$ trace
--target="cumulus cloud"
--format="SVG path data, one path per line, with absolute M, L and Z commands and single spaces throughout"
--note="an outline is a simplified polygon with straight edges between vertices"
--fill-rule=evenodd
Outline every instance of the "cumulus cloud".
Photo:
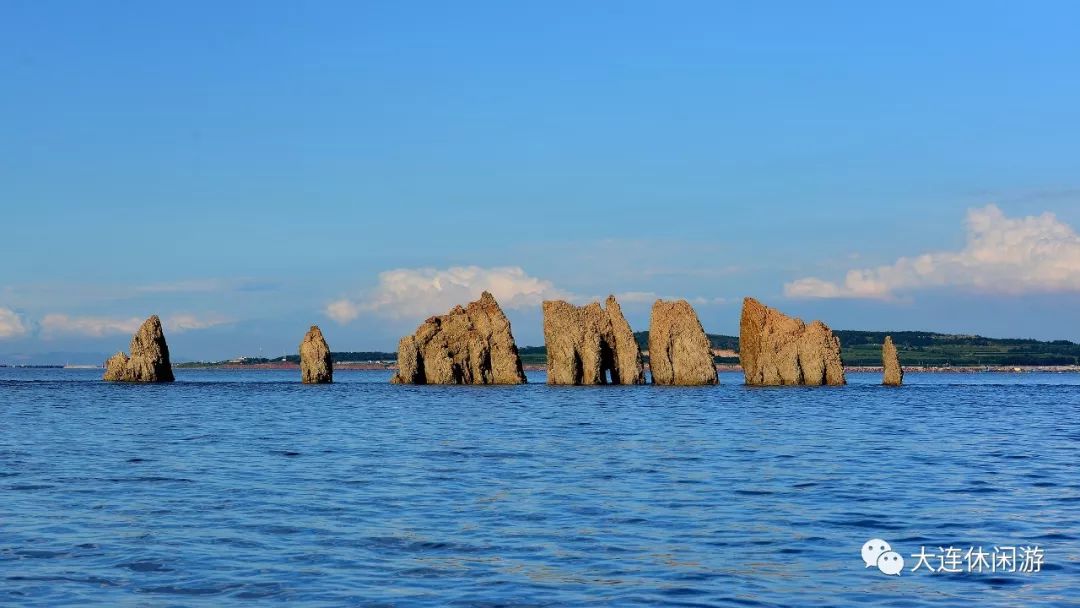
M 176 314 L 163 319 L 164 329 L 175 332 L 180 332 L 204 329 L 230 323 L 230 319 L 226 317 L 218 315 L 212 315 L 201 317 L 191 314 Z
M 900 292 L 937 287 L 960 287 L 979 291 L 1012 294 L 1042 292 L 1080 291 L 1080 236 L 1052 213 L 1016 218 L 1007 217 L 995 204 L 969 210 L 967 216 L 967 239 L 965 247 L 958 251 L 933 252 L 899 259 L 891 265 L 849 271 L 841 284 L 811 277 L 787 283 L 784 290 L 786 296 L 809 298 L 869 298 L 890 299 Z
M 358 317 L 360 313 L 360 309 L 358 305 L 352 301 L 347 299 L 341 299 L 332 302 L 326 306 L 325 313 L 332 319 L 343 324 L 347 323 Z
M 91 316 L 71 316 L 53 313 L 45 315 L 40 322 L 41 332 L 47 336 L 58 335 L 76 335 L 96 337 L 120 333 L 134 333 L 144 320 L 137 317 L 132 317 L 120 319 L 116 318 Z
M 326 306 L 325 313 L 337 322 L 346 323 L 367 312 L 395 318 L 424 316 L 444 312 L 455 305 L 477 299 L 483 291 L 490 291 L 504 309 L 516 309 L 539 306 L 544 299 L 571 298 L 575 296 L 557 288 L 549 281 L 530 276 L 521 267 L 494 267 L 465 266 L 443 269 L 426 268 L 414 269 L 397 269 L 380 273 L 377 286 L 365 297 L 358 299 L 339 299 Z
M 11 309 L 0 307 L 0 339 L 16 338 L 25 335 L 29 330 L 27 324 L 20 315 Z
M 394 318 L 413 318 L 442 313 L 454 306 L 477 299 L 483 291 L 490 291 L 504 309 L 516 309 L 539 308 L 543 300 L 562 299 L 581 304 L 592 301 L 602 301 L 607 295 L 587 296 L 566 291 L 555 286 L 551 281 L 530 276 L 521 267 L 494 267 L 465 266 L 443 269 L 426 268 L 389 270 L 380 274 L 378 284 L 363 297 L 354 299 L 344 298 L 332 301 L 325 306 L 324 313 L 333 320 L 345 324 L 367 313 Z M 650 291 L 629 291 L 616 294 L 616 298 L 623 304 L 651 304 L 657 299 L 679 299 L 660 295 Z M 687 298 L 696 305 L 723 304 L 723 298 L 697 298 Z
M 45 315 L 40 322 L 41 333 L 46 337 L 65 335 L 72 335 L 88 337 L 99 337 L 116 334 L 133 334 L 146 319 L 138 317 L 119 318 L 98 316 L 72 316 L 56 313 Z M 201 317 L 190 314 L 177 314 L 162 319 L 164 330 L 180 333 L 185 331 L 203 329 L 231 322 L 227 318 L 215 315 Z

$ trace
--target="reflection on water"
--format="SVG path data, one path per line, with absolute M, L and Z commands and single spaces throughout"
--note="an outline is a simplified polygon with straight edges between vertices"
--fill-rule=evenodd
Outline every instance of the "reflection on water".
M 953 603 L 1066 605 L 1080 595 L 1080 375 L 910 374 L 901 390 L 879 387 L 879 374 L 852 374 L 843 388 L 745 388 L 736 374 L 722 374 L 719 388 L 547 387 L 538 373 L 521 387 L 412 387 L 387 385 L 388 372 L 340 372 L 331 386 L 304 386 L 289 372 L 180 371 L 174 386 L 104 385 L 92 370 L 0 370 L 0 602 L 24 605 L 147 603 L 225 605 L 259 598 L 330 605 L 618 605 L 861 606 L 877 602 L 915 606 Z M 921 547 L 1038 543 L 1047 553 L 1040 574 L 904 574 L 890 577 L 864 567 L 859 548 L 873 537 L 885 538 L 906 558 Z

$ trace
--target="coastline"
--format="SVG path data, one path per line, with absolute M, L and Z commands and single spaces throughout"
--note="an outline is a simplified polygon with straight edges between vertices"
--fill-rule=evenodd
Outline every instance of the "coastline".
M 977 373 L 1075 373 L 1080 372 L 1080 365 L 1066 365 L 1062 366 L 972 366 L 968 367 L 954 366 L 903 366 L 904 373 L 962 373 L 966 374 Z M 208 365 L 176 365 L 175 369 L 200 370 L 263 371 L 299 370 L 298 363 L 272 363 Z M 346 371 L 397 371 L 397 364 L 361 363 L 335 363 L 332 369 Z M 883 373 L 883 366 L 845 366 L 845 372 L 860 373 Z M 742 366 L 735 364 L 718 364 L 716 367 L 719 372 L 742 372 Z M 525 364 L 522 369 L 532 372 L 547 371 L 547 365 Z M 647 363 L 644 368 L 650 369 Z

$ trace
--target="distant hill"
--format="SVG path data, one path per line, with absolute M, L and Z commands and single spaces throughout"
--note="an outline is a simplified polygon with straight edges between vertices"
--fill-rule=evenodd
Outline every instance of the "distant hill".
M 267 358 L 259 357 L 245 357 L 229 360 L 208 362 L 202 361 L 185 362 L 175 365 L 179 367 L 191 367 L 196 368 L 200 367 L 230 365 L 258 365 L 270 363 L 280 363 L 283 359 L 290 363 L 299 364 L 299 354 L 282 357 Z M 367 351 L 348 351 L 346 352 L 332 352 L 331 357 L 334 362 L 340 363 L 396 362 L 397 355 L 393 352 Z
M 1080 344 L 1067 341 L 1043 341 L 1028 339 L 997 339 L 974 335 L 962 335 L 915 331 L 880 332 L 873 331 L 838 330 L 834 333 L 840 339 L 844 364 L 850 366 L 878 366 L 881 361 L 881 345 L 886 335 L 891 335 L 897 347 L 902 364 L 912 366 L 987 366 L 1080 365 Z M 334 362 L 396 362 L 396 353 L 375 351 L 332 352 Z M 546 364 L 546 348 L 542 346 L 525 346 L 518 349 L 524 364 L 541 365 Z M 739 351 L 738 337 L 718 334 L 707 334 L 713 349 L 719 351 Z M 183 364 L 187 366 L 234 364 L 256 364 L 282 361 L 278 358 L 256 358 L 208 363 L 204 362 Z M 647 349 L 648 331 L 633 334 L 643 351 Z M 715 357 L 718 363 L 737 364 L 738 356 Z M 288 355 L 286 361 L 299 363 L 299 355 Z
M 1064 340 L 1052 341 L 1042 341 L 1030 339 L 999 339 L 973 335 L 944 334 L 931 332 L 909 331 L 885 332 L 840 330 L 835 332 L 841 343 L 843 361 L 847 365 L 880 365 L 881 345 L 886 335 L 891 335 L 898 350 L 901 363 L 907 365 L 944 366 L 975 366 L 1074 365 L 1080 363 L 1080 344 Z
M 331 357 L 334 362 L 342 363 L 351 362 L 366 362 L 389 361 L 397 361 L 397 352 L 363 351 L 352 351 L 348 352 L 332 352 Z M 286 358 L 289 362 L 299 363 L 299 355 L 291 355 Z
M 707 334 L 713 350 L 727 350 L 739 352 L 739 340 L 737 336 L 729 336 L 717 334 Z M 644 351 L 648 349 L 648 343 L 649 331 L 634 332 L 635 338 L 640 348 Z
M 881 364 L 881 345 L 886 335 L 891 335 L 899 353 L 902 364 L 916 366 L 1016 366 L 1039 365 L 1080 365 L 1080 344 L 1064 340 L 1044 341 L 1029 339 L 999 339 L 973 335 L 963 335 L 916 331 L 899 331 L 891 332 L 848 330 L 836 330 L 836 334 L 840 341 L 844 363 L 849 366 L 876 366 Z M 739 337 L 718 334 L 707 334 L 713 349 L 739 352 Z M 545 362 L 545 347 L 528 347 L 521 349 L 524 362 L 528 353 L 530 362 Z M 635 332 L 635 338 L 642 349 L 647 350 L 648 331 Z M 717 357 L 717 363 L 738 363 L 738 357 Z

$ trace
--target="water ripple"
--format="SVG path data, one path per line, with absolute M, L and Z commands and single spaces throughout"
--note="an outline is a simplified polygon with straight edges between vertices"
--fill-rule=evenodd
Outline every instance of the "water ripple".
M 844 389 L 750 390 L 726 373 L 719 388 L 683 390 L 648 387 L 547 387 L 535 373 L 526 387 L 392 387 L 383 372 L 342 372 L 331 386 L 301 387 L 291 373 L 181 372 L 171 387 L 101 384 L 93 371 L 0 369 L 0 605 L 232 605 L 261 600 L 315 605 L 414 606 L 808 606 L 1067 605 L 1080 595 L 1080 497 L 1075 464 L 1080 461 L 1080 375 L 910 374 L 903 390 L 882 390 L 875 374 L 854 374 Z M 878 535 L 906 554 L 941 546 L 1041 545 L 1046 562 L 1038 574 L 882 574 L 859 559 L 861 544 Z

